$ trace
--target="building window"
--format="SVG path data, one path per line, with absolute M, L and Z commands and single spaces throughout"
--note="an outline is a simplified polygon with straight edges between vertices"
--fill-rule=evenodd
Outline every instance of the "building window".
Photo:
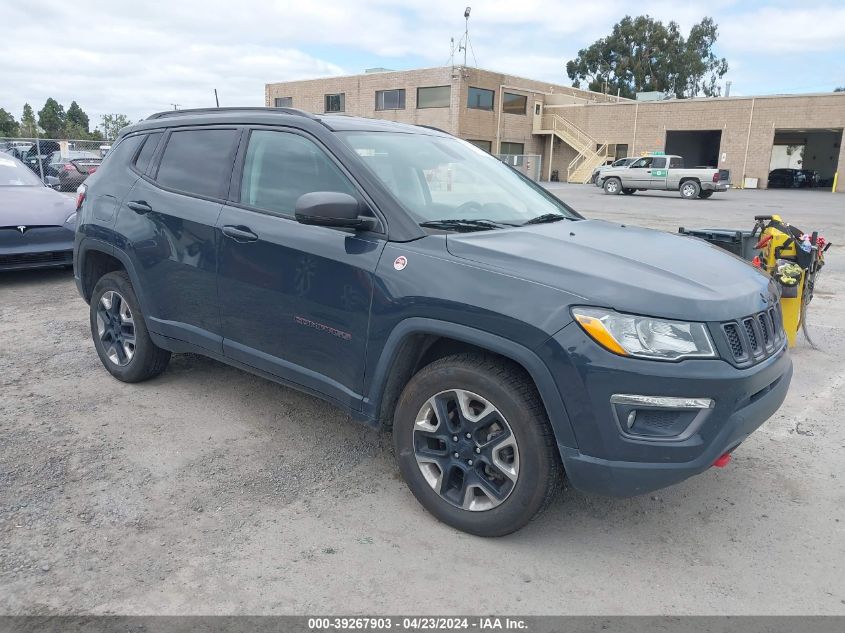
M 624 158 L 628 156 L 628 144 L 616 144 L 615 149 L 615 158 L 619 159 L 620 158 Z
M 542 103 L 540 102 L 535 102 L 534 110 L 534 114 L 536 115 L 540 115 L 541 113 L 542 107 Z
M 500 142 L 500 154 L 507 155 L 520 155 L 524 154 L 524 143 L 506 142 Z
M 468 108 L 492 111 L 494 104 L 494 93 L 492 90 L 480 89 L 482 88 L 469 87 L 467 105 Z
M 292 97 L 276 97 L 274 100 L 274 106 L 278 108 L 281 107 L 292 107 Z
M 451 86 L 438 86 L 436 87 L 421 87 L 417 89 L 417 108 L 427 108 L 450 107 Z
M 405 89 L 396 89 L 394 90 L 388 90 L 376 91 L 376 101 L 375 110 L 390 110 L 405 109 Z
M 329 94 L 325 95 L 325 112 L 345 112 L 345 93 L 340 93 L 338 94 Z
M 506 92 L 504 91 L 502 101 L 502 112 L 509 114 L 514 114 L 525 115 L 527 111 L 527 96 L 523 95 Z
M 474 140 L 468 139 L 467 142 L 489 153 L 492 153 L 492 142 L 483 140 Z

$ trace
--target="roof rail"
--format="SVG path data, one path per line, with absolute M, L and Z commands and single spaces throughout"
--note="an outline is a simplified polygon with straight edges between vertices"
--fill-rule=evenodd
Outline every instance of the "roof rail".
M 161 119 L 176 116 L 202 114 L 226 113 L 233 112 L 271 112 L 289 114 L 306 117 L 312 119 L 317 119 L 314 115 L 305 111 L 296 108 L 284 107 L 225 107 L 221 108 L 204 108 L 173 110 L 164 111 L 152 114 L 145 120 Z

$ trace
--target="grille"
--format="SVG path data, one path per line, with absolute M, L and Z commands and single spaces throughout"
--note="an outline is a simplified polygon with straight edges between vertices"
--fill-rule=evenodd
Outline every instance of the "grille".
M 71 263 L 73 254 L 69 251 L 57 251 L 55 252 L 25 253 L 10 255 L 0 255 L 0 266 L 9 266 L 27 264 L 54 263 Z
M 736 363 L 744 365 L 757 363 L 767 358 L 780 349 L 785 338 L 781 323 L 780 306 L 776 305 L 768 310 L 735 320 L 722 323 L 721 327 L 728 347 Z

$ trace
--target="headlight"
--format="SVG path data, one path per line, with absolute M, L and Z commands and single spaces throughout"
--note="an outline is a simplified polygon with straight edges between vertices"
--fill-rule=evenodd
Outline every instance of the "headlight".
M 674 321 L 624 314 L 607 309 L 587 307 L 572 308 L 573 316 L 588 335 L 608 350 L 621 355 L 660 360 L 675 360 L 683 358 L 713 358 L 717 356 L 705 325 L 701 323 Z

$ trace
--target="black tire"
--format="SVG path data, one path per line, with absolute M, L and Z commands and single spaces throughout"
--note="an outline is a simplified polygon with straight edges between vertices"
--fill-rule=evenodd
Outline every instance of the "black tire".
M 397 403 L 393 426 L 394 449 L 402 476 L 418 501 L 439 520 L 462 531 L 485 537 L 501 536 L 514 532 L 528 523 L 550 503 L 560 484 L 562 472 L 553 433 L 541 400 L 532 382 L 518 366 L 494 357 L 478 354 L 460 354 L 441 359 L 423 368 L 406 385 Z M 417 419 L 434 396 L 448 398 L 452 390 L 465 391 L 486 401 L 501 418 L 515 441 L 516 476 L 509 481 L 499 477 L 510 490 L 493 508 L 476 510 L 460 507 L 436 490 L 423 473 L 423 467 L 417 461 L 417 448 L 420 437 L 426 442 L 428 433 L 420 431 Z M 455 434 L 456 444 L 437 446 L 437 453 L 460 483 L 450 491 L 458 498 L 468 499 L 471 477 L 488 477 L 492 463 L 486 454 L 474 457 L 481 449 L 472 447 L 478 436 L 464 442 L 462 431 L 454 431 L 446 428 L 445 435 Z M 486 440 L 475 446 L 504 444 L 485 435 Z M 450 423 L 465 419 L 451 410 Z M 459 454 L 452 449 L 468 452 L 459 459 L 451 459 Z M 444 470 L 438 466 L 440 478 L 442 482 Z M 475 458 L 475 464 L 465 458 Z M 500 475 L 503 471 L 493 470 Z
M 694 180 L 686 180 L 688 181 L 680 182 L 679 191 L 682 198 L 690 200 L 697 198 L 701 191 L 699 183 Z
M 91 296 L 89 318 L 92 335 L 97 353 L 106 370 L 119 380 L 130 383 L 145 381 L 162 373 L 166 368 L 171 356 L 170 352 L 156 346 L 151 339 L 135 293 L 127 273 L 123 271 L 115 271 L 106 274 L 97 281 Z M 98 315 L 99 311 L 104 309 L 103 298 L 106 293 L 117 293 L 119 301 L 112 301 L 119 304 L 125 301 L 132 321 L 132 355 L 127 359 L 127 353 L 120 344 L 110 339 L 111 344 L 108 349 L 99 330 Z M 120 349 L 120 357 L 115 360 L 109 357 L 110 350 L 116 357 Z
M 625 195 L 633 195 L 636 191 L 636 189 L 632 188 L 623 188 L 621 192 Z
M 712 196 L 714 192 L 712 191 L 713 190 L 709 191 L 702 190 L 699 194 L 699 198 L 703 199 L 707 199 L 711 197 Z
M 613 195 L 619 195 L 622 191 L 622 187 L 620 179 L 615 177 L 610 177 L 605 180 L 603 184 L 603 188 L 606 194 Z

